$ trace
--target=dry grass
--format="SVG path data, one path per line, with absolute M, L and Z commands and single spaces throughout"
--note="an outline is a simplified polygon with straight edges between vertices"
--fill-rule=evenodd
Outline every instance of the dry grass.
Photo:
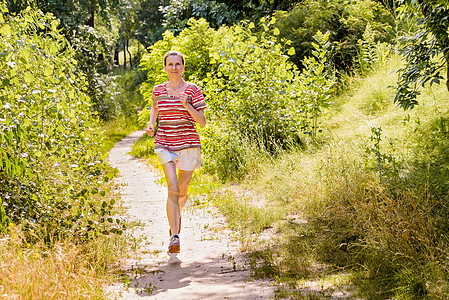
M 82 247 L 69 243 L 65 244 L 61 243 L 56 244 L 53 249 L 47 249 L 40 244 L 32 246 L 24 244 L 19 228 L 12 227 L 8 236 L 0 239 L 0 298 L 11 299 L 106 299 L 102 287 L 108 280 L 104 264 L 113 262 L 112 256 L 114 249 L 107 239 L 97 240 L 94 245 L 87 245 Z M 99 263 L 98 257 L 102 257 L 103 264 Z

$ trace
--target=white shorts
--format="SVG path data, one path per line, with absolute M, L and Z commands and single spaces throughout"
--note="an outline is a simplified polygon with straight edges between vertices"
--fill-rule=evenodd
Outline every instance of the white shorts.
M 172 161 L 173 161 L 178 169 L 186 171 L 192 171 L 197 168 L 201 167 L 201 153 L 200 148 L 189 148 L 178 151 L 170 151 L 166 149 L 162 148 L 157 148 L 153 151 L 157 154 L 160 164 L 162 165 Z

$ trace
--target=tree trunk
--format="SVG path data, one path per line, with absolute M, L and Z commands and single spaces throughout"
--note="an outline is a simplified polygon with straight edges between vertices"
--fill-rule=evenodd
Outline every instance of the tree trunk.
M 125 70 L 127 65 L 126 58 L 126 41 L 123 45 L 123 49 L 124 65 Z
M 93 9 L 90 13 L 90 17 L 86 20 L 85 25 L 89 26 L 90 27 L 94 28 L 94 12 Z
M 117 44 L 114 48 L 114 58 L 113 56 L 114 64 L 118 66 L 119 66 L 119 58 L 120 46 Z
M 132 57 L 130 52 L 129 51 L 129 41 L 127 38 L 126 43 L 126 47 L 129 57 L 130 66 L 132 69 Z
M 278 0 L 274 0 L 271 8 L 270 15 L 270 16 L 273 15 L 274 12 L 277 8 L 278 4 Z

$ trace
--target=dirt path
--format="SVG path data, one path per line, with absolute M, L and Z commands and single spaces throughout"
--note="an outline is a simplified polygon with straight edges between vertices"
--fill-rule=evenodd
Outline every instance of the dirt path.
M 125 205 L 128 209 L 127 217 L 131 220 L 138 221 L 143 225 L 131 233 L 139 243 L 139 252 L 124 262 L 123 269 L 130 281 L 128 285 L 121 282 L 106 288 L 112 299 L 267 299 L 273 295 L 273 289 L 269 281 L 251 281 L 238 249 L 238 243 L 232 239 L 232 233 L 226 227 L 225 220 L 214 207 L 190 208 L 188 203 L 182 217 L 181 246 L 181 253 L 174 257 L 170 257 L 166 254 L 168 243 L 168 223 L 165 212 L 166 188 L 156 183 L 157 177 L 153 170 L 137 159 L 131 157 L 128 153 L 132 144 L 142 135 L 144 131 L 136 131 L 115 145 L 110 152 L 109 159 L 111 165 L 120 171 L 118 182 L 122 184 L 121 194 Z

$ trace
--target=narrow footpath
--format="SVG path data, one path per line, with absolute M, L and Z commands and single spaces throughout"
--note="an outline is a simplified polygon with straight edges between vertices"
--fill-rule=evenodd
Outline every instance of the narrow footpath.
M 190 207 L 190 200 L 187 204 L 182 216 L 181 245 L 181 253 L 174 257 L 169 257 L 167 253 L 169 230 L 165 207 L 167 193 L 166 188 L 157 183 L 158 179 L 154 170 L 138 159 L 132 157 L 128 154 L 132 145 L 145 132 L 141 130 L 132 133 L 114 146 L 109 155 L 110 164 L 121 172 L 116 180 L 121 187 L 120 192 L 127 211 L 126 219 L 140 224 L 127 234 L 131 236 L 129 242 L 138 244 L 138 251 L 125 260 L 122 267 L 125 283 L 119 281 L 106 289 L 110 299 L 267 299 L 273 296 L 273 288 L 269 280 L 251 280 L 249 269 L 239 251 L 239 244 L 232 237 L 233 233 L 226 227 L 226 221 L 213 206 Z

